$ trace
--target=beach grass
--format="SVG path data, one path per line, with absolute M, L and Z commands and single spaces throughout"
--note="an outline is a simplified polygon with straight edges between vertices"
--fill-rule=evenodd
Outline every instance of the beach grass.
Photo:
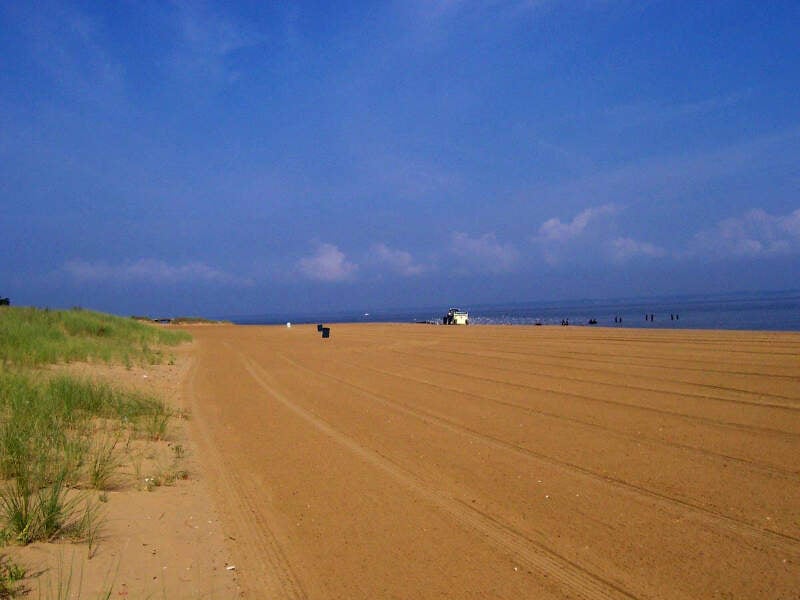
M 80 515 L 88 498 L 73 492 L 77 489 L 107 490 L 112 486 L 121 462 L 116 447 L 124 432 L 133 431 L 143 439 L 164 439 L 171 412 L 162 402 L 138 392 L 116 389 L 106 384 L 63 375 L 38 380 L 32 374 L 0 371 L 0 476 L 5 482 L 0 489 L 0 522 L 9 538 L 23 544 L 41 540 L 46 541 L 65 534 L 72 538 L 84 538 L 88 532 L 82 530 Z M 103 423 L 102 431 L 97 429 L 97 423 Z
M 52 310 L 29 307 L 1 307 L 0 312 L 0 364 L 32 367 L 63 362 L 87 361 L 118 362 L 125 364 L 158 364 L 164 360 L 162 346 L 173 346 L 190 340 L 191 336 L 186 332 L 155 326 L 135 320 L 78 308 L 67 310 Z
M 89 490 L 105 491 L 113 487 L 122 462 L 118 448 L 123 437 L 151 440 L 165 440 L 173 411 L 160 400 L 142 393 L 119 388 L 105 383 L 43 369 L 45 365 L 81 361 L 118 362 L 124 364 L 156 364 L 164 361 L 163 346 L 179 344 L 192 338 L 188 334 L 102 313 L 80 309 L 61 311 L 23 307 L 3 307 L 0 311 L 0 532 L 2 541 L 23 544 L 60 538 L 88 542 L 90 555 L 100 520 Z

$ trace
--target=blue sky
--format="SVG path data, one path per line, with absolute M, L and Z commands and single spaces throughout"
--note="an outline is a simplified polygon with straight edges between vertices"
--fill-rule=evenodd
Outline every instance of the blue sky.
M 59 307 L 78 305 L 124 314 L 236 314 L 502 302 L 800 288 L 800 5 L 796 2 L 705 2 L 597 0 L 429 1 L 395 2 L 226 2 L 3 3 L 0 7 L 0 234 L 7 258 L 0 262 L 0 294 L 19 304 Z

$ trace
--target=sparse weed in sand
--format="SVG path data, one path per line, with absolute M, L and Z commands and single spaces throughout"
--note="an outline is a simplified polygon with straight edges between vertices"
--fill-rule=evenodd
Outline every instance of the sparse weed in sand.
M 30 530 L 35 527 L 36 513 L 34 496 L 28 485 L 28 481 L 23 478 L 18 478 L 7 484 L 0 492 L 0 515 L 5 523 L 3 531 L 5 539 L 25 540 L 29 535 Z
M 185 450 L 182 444 L 175 444 L 171 446 L 171 447 L 175 460 L 182 460 L 185 456 Z
M 0 599 L 13 598 L 26 594 L 27 590 L 20 584 L 26 575 L 25 569 L 8 559 L 8 557 L 0 555 Z
M 172 481 L 179 480 L 185 480 L 189 478 L 188 470 L 181 467 L 181 463 L 185 456 L 185 448 L 180 444 L 174 444 L 171 448 L 173 455 L 171 470 Z
M 48 540 L 52 539 L 69 526 L 69 519 L 72 515 L 76 502 L 67 497 L 68 490 L 64 484 L 63 474 L 48 486 L 37 490 L 35 504 L 33 527 L 28 533 L 31 537 L 24 542 L 32 541 L 37 539 Z
M 8 531 L 12 539 L 22 544 L 59 537 L 85 539 L 93 521 L 81 517 L 81 506 L 87 500 L 69 492 L 76 486 L 85 486 L 101 490 L 113 488 L 121 462 L 117 450 L 123 429 L 129 424 L 149 441 L 166 437 L 171 412 L 163 403 L 138 393 L 117 390 L 108 385 L 61 375 L 42 381 L 20 372 L 13 372 L 0 368 L 0 476 L 5 482 L 0 490 L 0 526 Z
M 57 568 L 52 572 L 48 572 L 41 580 L 38 594 L 39 600 L 76 600 L 87 597 L 82 591 L 83 583 L 83 572 L 82 568 L 77 569 L 77 580 L 76 578 L 75 555 L 72 556 L 70 565 L 64 565 L 63 554 L 59 554 Z M 99 600 L 109 600 L 113 592 L 113 577 L 109 572 L 106 576 L 101 590 L 95 597 Z
M 66 487 L 63 474 L 54 481 L 44 486 L 39 485 L 26 474 L 18 476 L 8 483 L 0 490 L 0 515 L 5 525 L 5 530 L 10 538 L 21 544 L 27 544 L 37 540 L 48 541 L 60 535 L 73 535 L 82 536 L 82 527 L 79 520 L 79 506 L 85 499 L 79 494 L 69 494 L 70 490 Z
M 94 439 L 90 453 L 91 457 L 88 463 L 89 484 L 92 488 L 103 491 L 111 489 L 116 485 L 116 476 L 121 463 L 116 451 L 117 446 L 119 442 L 119 436 L 109 436 L 98 436 Z
M 135 453 L 131 458 L 131 464 L 133 471 L 133 478 L 137 489 L 143 489 L 144 478 L 143 477 L 142 472 L 143 457 L 141 453 Z
M 143 434 L 146 439 L 152 441 L 166 440 L 168 423 L 172 413 L 164 403 L 158 406 L 154 406 L 152 412 L 142 417 L 140 421 Z
M 174 484 L 178 480 L 184 480 L 188 479 L 188 471 L 179 467 L 176 461 L 173 460 L 172 464 L 166 467 L 157 469 L 156 479 L 159 483 L 159 485 L 164 485 L 169 486 Z
M 35 472 L 42 483 L 52 480 L 54 467 L 65 472 L 66 481 L 73 484 L 80 480 L 81 472 L 88 465 L 88 478 L 91 486 L 101 488 L 108 484 L 117 465 L 116 451 L 120 434 L 103 432 L 96 438 L 94 422 L 100 419 L 113 421 L 112 429 L 120 430 L 129 422 L 148 439 L 162 439 L 166 434 L 171 412 L 163 403 L 138 393 L 117 390 L 108 385 L 66 376 L 56 376 L 45 382 L 35 381 L 32 376 L 0 370 L 0 478 L 9 479 L 18 476 L 24 464 L 26 472 Z
M 96 544 L 100 528 L 102 524 L 102 519 L 99 513 L 100 509 L 99 505 L 87 500 L 85 503 L 83 513 L 74 533 L 74 538 L 80 541 L 85 541 L 87 544 L 87 558 L 91 560 L 96 550 Z
M 181 463 L 184 450 L 180 450 L 181 458 L 177 457 L 173 446 L 160 444 L 162 445 L 151 445 L 141 448 L 131 455 L 132 478 L 136 488 L 142 491 L 153 491 L 160 486 L 171 486 L 178 480 L 185 480 L 189 478 L 188 470 L 182 467 Z
M 67 485 L 74 486 L 80 484 L 81 472 L 85 464 L 87 449 L 90 443 L 88 437 L 73 434 L 69 435 L 65 438 L 60 460 L 65 476 Z

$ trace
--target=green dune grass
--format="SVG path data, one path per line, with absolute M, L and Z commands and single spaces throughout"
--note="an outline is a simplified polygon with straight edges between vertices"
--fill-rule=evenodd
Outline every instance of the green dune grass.
M 167 329 L 135 320 L 82 309 L 60 310 L 51 310 L 26 307 L 1 307 L 0 312 L 0 363 L 30 367 L 63 362 L 92 361 L 150 364 L 163 362 L 163 346 L 173 346 L 192 338 L 188 333 L 177 330 Z

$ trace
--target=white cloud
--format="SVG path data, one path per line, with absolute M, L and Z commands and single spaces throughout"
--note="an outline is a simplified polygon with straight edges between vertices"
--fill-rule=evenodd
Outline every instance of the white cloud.
M 714 228 L 697 233 L 689 244 L 688 255 L 692 256 L 699 255 L 716 258 L 756 257 L 796 253 L 800 252 L 800 208 L 784 216 L 773 216 L 760 209 L 750 211 L 739 217 L 733 217 L 718 222 Z
M 621 237 L 613 240 L 610 245 L 611 258 L 616 262 L 623 262 L 633 258 L 640 257 L 658 258 L 666 255 L 666 251 L 660 247 L 648 242 L 638 241 L 628 237 Z
M 334 282 L 350 279 L 358 269 L 358 265 L 347 261 L 345 254 L 332 244 L 321 244 L 313 255 L 301 259 L 298 263 L 299 270 L 308 278 L 321 281 Z
M 613 239 L 615 224 L 613 219 L 605 218 L 618 212 L 619 208 L 611 203 L 584 209 L 569 221 L 564 222 L 557 218 L 552 218 L 542 223 L 532 241 L 539 247 L 546 262 L 552 266 L 566 261 L 578 261 L 583 263 L 601 255 L 609 257 L 609 240 Z M 618 253 L 611 251 L 612 260 L 618 260 Z
M 83 282 L 95 281 L 114 282 L 147 282 L 160 284 L 201 282 L 231 285 L 252 285 L 252 280 L 232 275 L 201 262 L 191 262 L 180 265 L 171 265 L 163 261 L 154 259 L 139 259 L 141 260 L 114 265 L 103 262 L 94 262 L 78 260 L 69 261 L 64 266 L 64 271 L 75 280 Z
M 451 246 L 452 253 L 466 261 L 462 266 L 467 270 L 476 269 L 493 272 L 503 272 L 513 270 L 519 258 L 519 252 L 509 243 L 503 244 L 498 242 L 494 233 L 490 233 L 474 238 L 465 233 L 457 232 L 452 235 Z
M 415 263 L 411 254 L 405 251 L 391 249 L 386 245 L 382 243 L 373 246 L 372 251 L 372 256 L 376 262 L 384 265 L 391 270 L 405 276 L 413 276 L 421 274 L 428 270 L 426 266 Z
M 569 241 L 582 235 L 592 221 L 603 215 L 617 213 L 617 208 L 612 204 L 607 204 L 597 207 L 591 207 L 582 211 L 569 222 L 565 223 L 557 218 L 552 218 L 546 221 L 540 226 L 539 231 L 538 239 L 547 242 L 554 242 L 561 243 Z

